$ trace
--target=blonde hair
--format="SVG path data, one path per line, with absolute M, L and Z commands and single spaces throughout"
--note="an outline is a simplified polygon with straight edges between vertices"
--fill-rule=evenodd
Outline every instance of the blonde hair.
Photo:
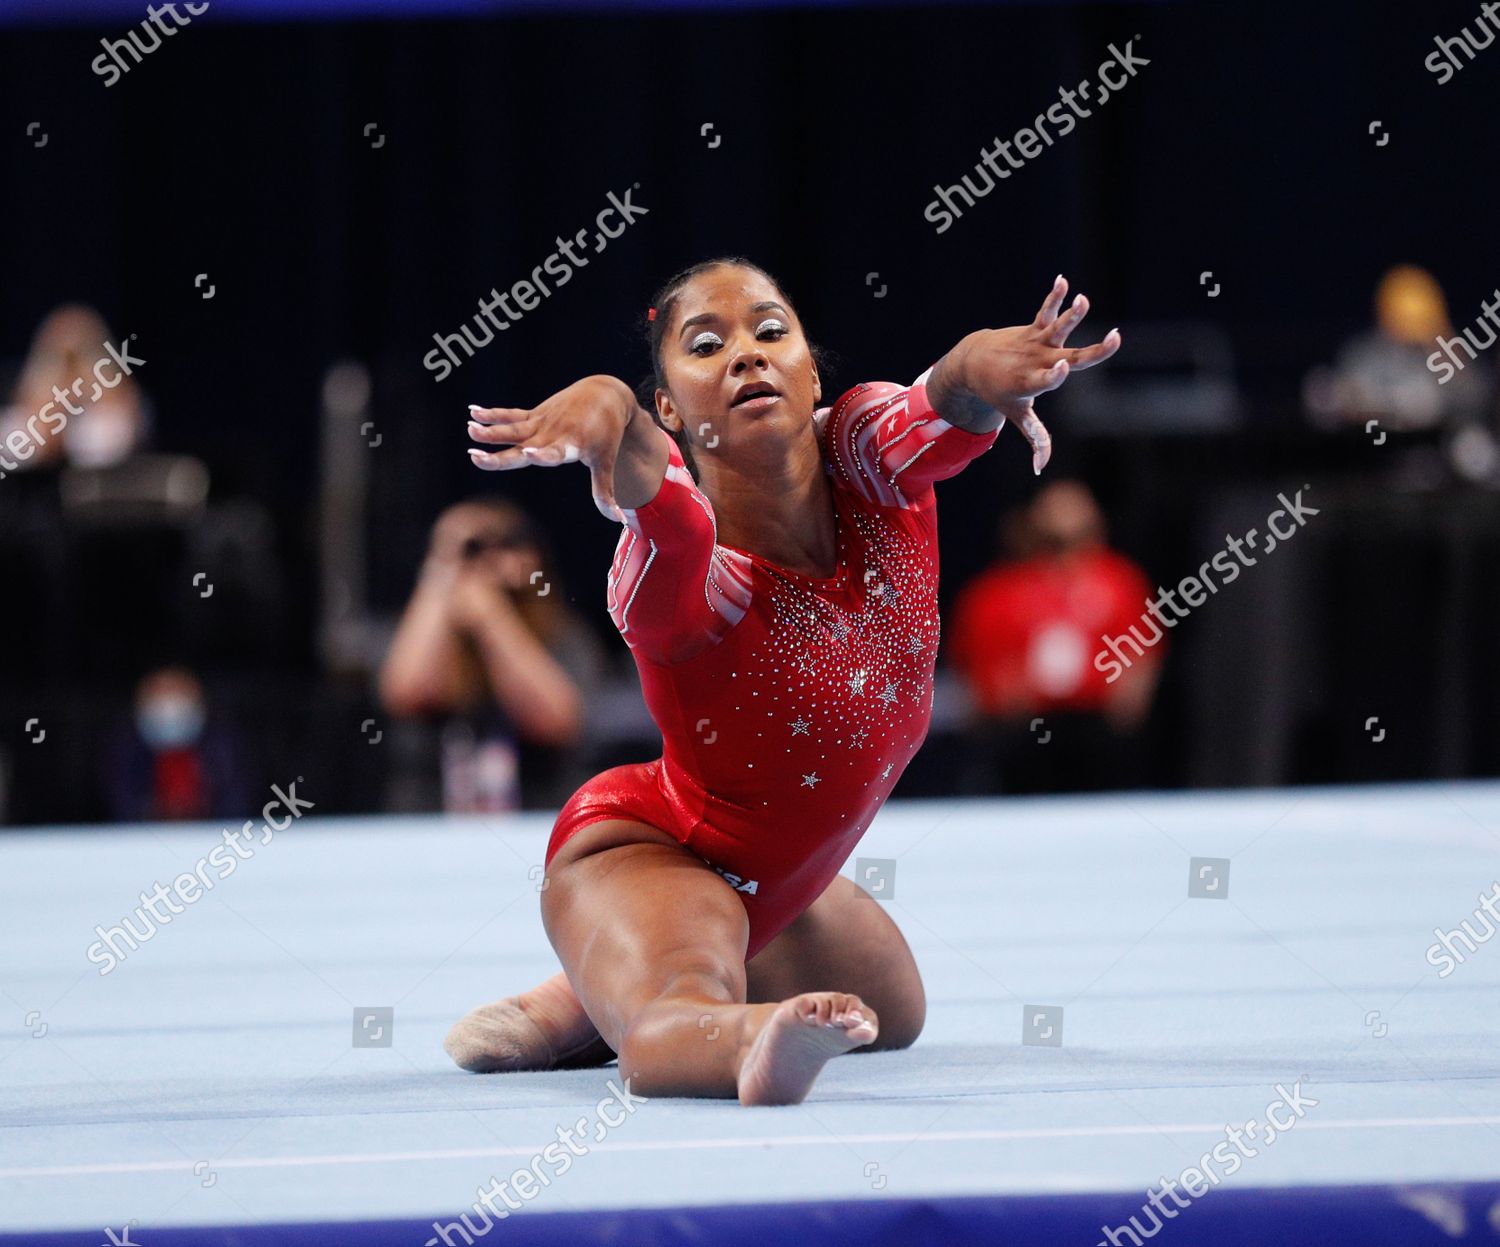
M 1397 341 L 1418 345 L 1430 344 L 1438 337 L 1452 333 L 1446 301 L 1441 287 L 1429 271 L 1415 265 L 1404 264 L 1388 269 L 1378 285 L 1375 298 L 1377 320 L 1383 331 Z

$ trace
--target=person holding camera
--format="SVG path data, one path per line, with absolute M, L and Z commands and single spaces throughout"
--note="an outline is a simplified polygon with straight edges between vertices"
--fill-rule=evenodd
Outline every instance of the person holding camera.
M 538 536 L 518 507 L 497 499 L 481 499 L 451 506 L 437 521 L 416 588 L 404 612 L 380 674 L 379 691 L 384 708 L 395 716 L 442 720 L 443 809 L 455 813 L 492 813 L 559 803 L 558 788 L 567 786 L 572 755 L 582 736 L 584 700 L 604 665 L 599 641 L 567 605 Z

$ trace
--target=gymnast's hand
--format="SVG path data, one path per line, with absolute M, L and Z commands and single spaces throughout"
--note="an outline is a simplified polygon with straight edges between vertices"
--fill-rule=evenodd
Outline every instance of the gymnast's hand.
M 1122 344 L 1118 329 L 1112 329 L 1100 343 L 1082 348 L 1066 348 L 1067 340 L 1088 312 L 1088 299 L 1079 293 L 1066 312 L 1060 311 L 1069 286 L 1061 275 L 1030 325 L 974 332 L 966 337 L 936 365 L 926 387 L 934 408 L 950 422 L 977 432 L 996 427 L 995 414 L 1016 424 L 1032 448 L 1034 469 L 1038 474 L 1051 456 L 1050 436 L 1034 412 L 1033 396 L 1059 388 L 1071 371 L 1088 368 L 1113 356 Z
M 598 375 L 587 377 L 558 392 L 533 409 L 470 406 L 468 431 L 473 441 L 511 447 L 501 451 L 468 450 L 474 464 L 484 470 L 501 471 L 531 466 L 552 467 L 579 461 L 590 469 L 595 506 L 609 519 L 621 520 L 620 507 L 633 508 L 644 505 L 655 495 L 665 473 L 668 457 L 666 436 L 641 409 L 628 385 L 616 378 Z

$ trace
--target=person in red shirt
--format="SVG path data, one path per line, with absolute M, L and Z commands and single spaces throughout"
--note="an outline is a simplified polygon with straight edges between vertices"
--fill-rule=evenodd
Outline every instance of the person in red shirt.
M 972 333 L 911 384 L 859 384 L 825 409 L 816 358 L 785 291 L 760 268 L 736 257 L 696 265 L 667 283 L 651 312 L 655 416 L 616 378 L 588 376 L 534 408 L 471 408 L 470 437 L 505 450 L 470 450 L 476 465 L 491 470 L 581 462 L 590 468 L 595 507 L 624 525 L 608 582 L 608 610 L 635 658 L 648 706 L 664 736 L 661 759 L 609 770 L 583 786 L 560 811 L 549 846 L 541 914 L 565 973 L 521 997 L 472 1014 L 449 1036 L 448 1051 L 468 1069 L 529 1068 L 619 1056 L 620 1073 L 646 1095 L 737 1096 L 743 1104 L 800 1102 L 829 1057 L 859 1047 L 902 1047 L 916 1039 L 926 1012 L 919 974 L 895 923 L 839 870 L 927 734 L 938 636 L 935 483 L 992 445 L 1007 418 L 1029 439 L 1038 473 L 1051 449 L 1030 399 L 1119 349 L 1117 330 L 1092 348 L 1065 347 L 1088 307 L 1081 294 L 1065 312 L 1066 282 L 1060 277 L 1031 325 Z
M 1107 548 L 1104 518 L 1091 492 L 1079 481 L 1063 480 L 1043 487 L 1011 531 L 1015 556 L 970 580 L 956 599 L 948 658 L 964 679 L 975 714 L 968 737 L 974 757 L 965 788 L 970 791 L 1049 792 L 1129 786 L 1137 779 L 1134 744 L 1154 694 L 1165 641 L 1148 650 L 1127 668 L 1095 661 L 1106 637 L 1124 634 L 1139 621 L 1154 588 L 1133 561 Z

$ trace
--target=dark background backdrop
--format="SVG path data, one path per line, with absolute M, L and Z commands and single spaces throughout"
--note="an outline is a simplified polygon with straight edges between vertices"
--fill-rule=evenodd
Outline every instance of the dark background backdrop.
M 653 289 L 680 266 L 722 252 L 744 253 L 782 278 L 811 334 L 838 357 L 832 392 L 866 379 L 910 380 L 970 329 L 1027 321 L 1058 270 L 1094 302 L 1085 338 L 1156 322 L 1208 321 L 1230 335 L 1247 418 L 1233 433 L 1071 432 L 1065 404 L 1040 404 L 1059 446 L 1052 472 L 1083 472 L 1104 500 L 1117 544 L 1170 584 L 1223 544 L 1225 514 L 1269 510 L 1277 491 L 1309 484 L 1325 518 L 1262 584 L 1219 597 L 1180 630 L 1153 728 L 1153 784 L 1298 782 L 1500 772 L 1494 717 L 1495 497 L 1452 481 L 1407 489 L 1393 467 L 1413 446 L 1308 430 L 1298 400 L 1302 375 L 1370 321 L 1371 290 L 1393 262 L 1424 264 L 1445 286 L 1455 327 L 1471 324 L 1500 281 L 1495 130 L 1500 51 L 1486 52 L 1444 86 L 1423 66 L 1434 40 L 1475 21 L 1477 3 L 1038 5 L 552 11 L 548 15 L 241 22 L 212 7 L 109 89 L 89 68 L 100 46 L 145 17 L 122 9 L 81 24 L 0 29 L 4 228 L 0 232 L 0 357 L 17 365 L 39 318 L 63 300 L 92 302 L 147 361 L 138 378 L 155 406 L 155 445 L 204 459 L 217 501 L 250 500 L 265 509 L 276 567 L 237 589 L 229 568 L 209 627 L 180 621 L 201 605 L 185 580 L 163 604 L 112 565 L 5 652 L 0 708 L 21 820 L 88 818 L 86 724 L 124 703 L 134 678 L 172 647 L 204 664 L 259 728 L 269 771 L 319 763 L 339 776 L 332 808 L 377 808 L 357 728 L 370 706 L 368 682 L 328 672 L 316 648 L 320 381 L 332 362 L 355 358 L 372 369 L 376 428 L 370 590 L 377 611 L 400 608 L 438 510 L 462 495 L 500 489 L 533 510 L 551 539 L 570 594 L 610 641 L 602 589 L 617 530 L 591 507 L 583 469 L 479 478 L 464 456 L 466 404 L 531 404 L 587 372 L 639 379 L 649 367 L 640 331 Z M 509 287 L 633 183 L 648 215 L 442 384 L 420 364 L 435 332 L 454 333 L 492 286 Z M 939 235 L 922 214 L 937 184 L 956 184 L 995 136 L 1009 137 L 1129 39 L 1150 64 L 1119 94 Z M 997 450 L 940 490 L 945 599 L 994 556 L 995 517 L 1035 488 L 1020 439 L 1007 432 Z M 51 754 L 27 747 L 20 723 L 43 712 L 60 725 Z M 7 613 L 33 607 L 25 577 L 0 575 Z M 1378 751 L 1362 728 L 1373 713 L 1391 729 Z M 943 783 L 915 766 L 906 792 Z M 1208 269 L 1223 288 L 1211 302 L 1198 279 Z

